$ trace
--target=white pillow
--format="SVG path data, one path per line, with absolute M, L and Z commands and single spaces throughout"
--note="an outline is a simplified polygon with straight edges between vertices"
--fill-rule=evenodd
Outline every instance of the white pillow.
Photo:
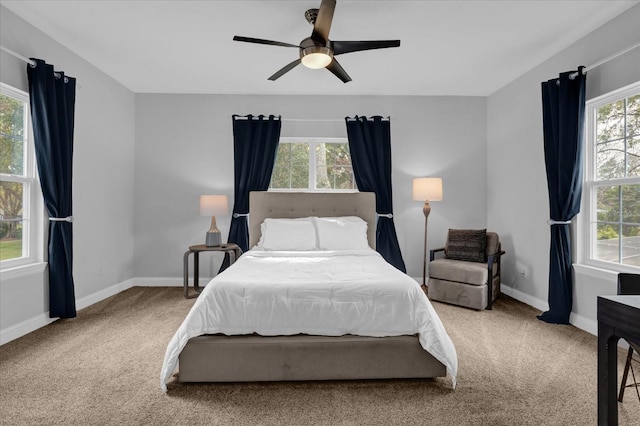
M 259 245 L 262 249 L 275 251 L 276 250 L 292 251 L 303 250 L 316 250 L 316 231 L 313 222 L 311 218 L 288 219 L 280 219 L 266 218 L 261 226 L 261 230 L 262 234 Z
M 316 217 L 314 220 L 316 226 L 318 242 L 318 248 L 322 250 L 342 250 L 365 249 L 369 248 L 367 233 L 367 223 L 359 217 L 351 216 L 343 217 Z

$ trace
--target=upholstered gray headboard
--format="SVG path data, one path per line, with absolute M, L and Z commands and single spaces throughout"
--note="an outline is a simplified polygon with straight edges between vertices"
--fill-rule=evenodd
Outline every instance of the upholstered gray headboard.
M 260 226 L 265 218 L 293 218 L 313 216 L 321 217 L 342 216 L 358 216 L 368 223 L 368 237 L 369 245 L 375 249 L 377 216 L 376 215 L 376 202 L 374 193 L 361 192 L 353 193 L 305 193 L 271 192 L 262 191 L 250 193 L 249 208 L 249 248 L 255 247 L 261 236 Z

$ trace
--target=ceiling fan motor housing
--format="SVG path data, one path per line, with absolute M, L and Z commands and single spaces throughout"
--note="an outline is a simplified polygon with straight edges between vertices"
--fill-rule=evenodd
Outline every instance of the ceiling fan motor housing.
M 308 9 L 305 13 L 305 19 L 312 25 L 314 25 L 316 21 L 319 11 L 319 9 Z

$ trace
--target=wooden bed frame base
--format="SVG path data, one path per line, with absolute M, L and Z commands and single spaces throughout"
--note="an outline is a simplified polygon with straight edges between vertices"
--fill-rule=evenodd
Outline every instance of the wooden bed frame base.
M 179 381 L 184 382 L 235 382 L 373 379 L 404 378 L 426 378 L 446 376 L 446 367 L 422 348 L 417 336 L 400 336 L 380 338 L 348 335 L 336 337 L 303 335 L 266 337 L 255 335 L 229 336 L 221 335 L 206 335 L 190 339 L 179 358 Z

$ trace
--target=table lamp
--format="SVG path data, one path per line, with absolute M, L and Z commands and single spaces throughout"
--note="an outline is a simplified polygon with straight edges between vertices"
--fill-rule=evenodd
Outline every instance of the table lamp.
M 442 178 L 426 177 L 424 178 L 417 178 L 413 179 L 413 200 L 420 201 L 424 201 L 423 211 L 425 218 L 424 247 L 423 256 L 423 278 L 422 285 L 426 287 L 426 274 L 427 252 L 427 231 L 428 219 L 431 209 L 429 201 L 440 201 L 443 199 Z
M 220 246 L 222 243 L 221 233 L 216 224 L 216 215 L 224 215 L 228 214 L 229 207 L 228 206 L 228 199 L 226 195 L 200 195 L 199 214 L 201 216 L 211 216 L 211 225 L 206 234 L 206 246 Z

